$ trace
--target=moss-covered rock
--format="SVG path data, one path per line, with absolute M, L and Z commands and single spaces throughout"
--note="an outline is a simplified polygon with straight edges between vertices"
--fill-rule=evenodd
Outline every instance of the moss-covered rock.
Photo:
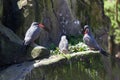
M 78 71 L 80 70 L 76 70 L 77 68 L 74 66 L 73 65 L 77 65 L 78 68 L 81 69 L 86 69 L 84 68 L 83 67 L 87 67 L 88 66 L 91 70 L 91 67 L 98 70 L 99 69 L 103 71 L 103 68 L 102 70 L 103 64 L 102 67 L 101 66 L 100 56 L 99 51 L 86 51 L 84 52 L 80 52 L 71 54 L 63 55 L 53 55 L 46 59 L 39 60 L 35 61 L 31 61 L 18 64 L 13 65 L 4 70 L 3 69 L 0 73 L 0 80 L 15 80 L 15 79 L 19 80 L 23 80 L 23 77 L 26 80 L 27 80 L 31 79 L 29 80 L 42 79 L 44 74 L 47 77 L 44 78 L 47 80 L 55 80 L 52 78 L 56 77 L 55 75 L 63 74 L 64 74 L 64 72 L 64 71 L 61 71 L 61 74 L 59 72 L 55 74 L 54 74 L 57 71 L 56 69 L 62 69 L 62 65 L 65 71 L 66 69 L 69 71 L 64 77 L 63 80 L 67 80 L 66 79 L 65 77 L 67 77 L 66 75 L 70 74 L 69 72 L 70 72 L 73 70 L 69 69 L 70 65 L 72 65 L 71 67 L 72 68 L 74 68 L 76 72 L 77 71 L 80 72 Z M 41 48 L 39 47 L 34 48 L 37 50 L 37 48 Z M 29 75 L 32 74 L 36 76 Z M 97 58 L 97 59 L 95 58 L 96 56 Z M 78 75 L 74 74 L 75 75 L 77 76 Z M 50 75 L 51 77 L 48 76 Z M 98 62 L 99 60 L 99 64 Z M 95 64 L 96 66 L 94 66 Z M 80 66 L 84 66 L 82 67 Z M 45 74 L 43 73 L 47 73 Z M 60 78 L 59 76 L 58 78 Z M 94 60 L 95 59 L 97 60 Z M 77 61 L 77 64 L 76 63 Z M 96 64 L 97 62 L 97 65 Z M 17 75 L 14 75 L 15 74 Z M 54 75 L 53 74 L 52 76 L 53 73 Z
M 22 44 L 22 40 L 20 40 L 20 38 L 16 35 L 13 33 L 14 32 L 4 26 L 0 24 L 0 62 L 1 62 L 0 66 L 5 64 L 9 64 L 17 62 L 15 61 L 19 59 L 19 57 L 21 57 L 23 55 L 20 50 L 21 44 Z
M 30 48 L 27 54 L 27 58 L 28 60 L 39 59 L 48 58 L 50 54 L 50 51 L 46 48 L 42 46 L 37 46 L 33 48 L 32 47 Z
M 0 66 L 11 64 L 18 63 L 30 60 L 33 60 L 37 58 L 38 59 L 44 58 L 49 56 L 50 54 L 49 50 L 47 50 L 47 48 L 39 46 L 36 47 L 32 46 L 27 50 L 27 53 L 24 53 L 22 46 L 22 41 L 18 36 L 13 33 L 14 32 L 4 26 L 0 24 L 0 64 L 1 62 Z

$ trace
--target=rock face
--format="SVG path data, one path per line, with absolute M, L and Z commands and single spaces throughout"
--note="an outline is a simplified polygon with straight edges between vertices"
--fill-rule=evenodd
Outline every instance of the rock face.
M 23 62 L 25 61 L 32 60 L 37 58 L 41 59 L 49 56 L 50 53 L 49 50 L 48 50 L 44 47 L 37 46 L 33 47 L 29 47 L 31 48 L 26 52 L 28 53 L 23 53 L 22 48 L 22 40 L 9 29 L 0 24 L 0 66 L 6 65 L 10 64 Z
M 20 38 L 16 36 L 12 31 L 7 28 L 6 28 L 2 25 L 0 23 L 0 60 L 1 64 L 0 65 L 9 64 L 12 62 L 16 62 L 16 61 L 21 54 L 19 49 L 20 49 L 22 41 L 19 39 Z
M 3 9 L 3 0 L 0 0 L 0 23 L 1 21 Z
M 86 66 L 84 65 L 86 64 L 90 64 L 89 61 L 94 56 L 94 59 L 96 56 L 98 60 L 101 56 L 99 55 L 99 51 L 84 51 L 86 52 L 81 52 L 75 53 L 68 55 L 63 55 L 65 56 L 59 55 L 54 55 L 46 59 L 35 61 L 31 61 L 18 64 L 13 65 L 0 72 L 0 80 L 36 80 L 40 79 L 38 80 L 43 80 L 43 77 L 46 80 L 56 80 L 52 78 L 56 77 L 56 75 L 54 75 L 50 77 L 49 76 L 50 73 L 52 75 L 54 72 L 54 70 L 57 71 L 56 68 L 59 67 L 57 68 L 61 69 L 61 66 L 65 65 L 64 67 L 63 67 L 65 71 L 66 69 L 69 71 L 71 71 L 68 73 L 66 74 L 70 74 L 70 73 L 71 72 L 73 68 L 75 68 L 75 70 L 78 69 L 77 67 L 79 66 L 78 64 L 76 68 L 75 65 L 74 67 L 72 64 L 72 69 L 69 69 L 70 64 L 74 63 L 74 66 L 76 63 L 76 62 L 82 65 L 81 63 L 79 62 L 84 62 L 85 64 L 82 66 Z M 61 80 L 70 80 L 68 79 L 62 78 L 64 79 Z M 97 69 L 99 69 L 99 67 L 97 64 Z M 72 57 L 68 59 L 70 60 L 68 60 L 67 57 Z M 97 62 L 97 60 L 92 59 L 93 60 Z M 64 74 L 63 70 L 62 72 L 61 74 Z M 67 67 L 68 68 L 65 68 L 64 68 L 65 67 L 66 67 L 67 64 Z M 87 59 L 85 58 L 89 58 L 89 60 Z M 79 71 L 80 69 L 80 67 L 79 68 L 79 70 L 76 71 Z M 89 63 L 86 63 L 87 61 Z M 57 80 L 59 78 L 58 76 Z M 73 79 L 69 79 L 71 80 L 73 80 Z M 100 65 L 100 60 L 99 63 Z M 58 75 L 57 72 L 56 74 Z M 65 74 L 64 77 L 66 76 Z M 80 76 L 79 78 L 81 78 Z M 35 76 L 32 76 L 33 75 Z

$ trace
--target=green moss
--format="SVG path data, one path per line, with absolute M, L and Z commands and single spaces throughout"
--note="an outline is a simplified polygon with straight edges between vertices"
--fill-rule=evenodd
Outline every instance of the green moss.
M 48 80 L 89 80 L 87 79 L 92 80 L 106 80 L 103 78 L 105 78 L 103 73 L 105 73 L 104 67 L 101 60 L 101 57 L 97 55 L 90 55 L 85 57 L 81 59 L 80 59 L 77 61 L 71 61 L 69 60 L 65 62 L 67 63 L 58 63 L 58 64 L 45 67 L 44 68 L 42 72 L 39 70 L 42 68 L 36 69 L 35 70 L 35 71 L 30 73 L 30 77 L 32 73 L 32 75 L 35 75 L 37 76 L 32 76 L 32 79 L 30 80 L 34 79 L 39 78 L 41 79 L 41 75 L 45 75 L 45 79 Z

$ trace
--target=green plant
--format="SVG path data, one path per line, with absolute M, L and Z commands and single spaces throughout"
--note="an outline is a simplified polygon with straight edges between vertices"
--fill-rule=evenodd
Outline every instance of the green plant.
M 81 35 L 79 36 L 70 36 L 68 37 L 69 43 L 69 49 L 70 53 L 76 52 L 85 51 L 89 49 L 87 46 L 88 45 L 85 45 L 82 41 L 82 37 L 84 36 Z M 58 47 L 55 47 L 55 45 L 51 44 L 51 48 L 49 49 L 53 49 L 55 50 L 51 50 L 51 54 L 60 54 L 59 49 Z
M 83 42 L 79 42 L 79 43 L 75 45 L 71 45 L 69 48 L 70 52 L 76 52 L 85 51 L 89 49 L 87 46 L 87 44 L 86 46 Z
M 60 54 L 58 47 L 57 46 L 55 50 L 50 50 L 51 54 L 53 55 Z
M 110 21 L 111 19 L 111 24 L 110 35 L 114 35 L 115 36 L 115 40 L 114 40 L 118 45 L 120 42 L 120 4 L 119 0 L 111 0 L 113 1 L 109 0 L 106 0 L 104 1 L 105 5 L 104 4 L 105 13 L 108 17 L 109 15 Z

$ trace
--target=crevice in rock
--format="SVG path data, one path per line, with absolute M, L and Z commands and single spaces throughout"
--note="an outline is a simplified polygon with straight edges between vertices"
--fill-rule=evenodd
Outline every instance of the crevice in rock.
M 39 9 L 38 1 L 36 0 L 34 0 L 35 4 L 34 2 L 35 9 L 34 7 L 35 13 L 35 21 L 39 22 L 38 21 L 39 19 L 38 15 L 39 17 L 40 11 L 38 11 Z
M 9 28 L 13 30 L 14 32 L 18 32 L 17 31 L 22 24 L 24 20 L 23 21 L 22 9 L 19 9 L 19 8 L 17 4 L 17 0 L 9 0 L 7 1 L 3 0 L 3 14 L 2 21 L 3 25 L 4 25 Z
M 54 9 L 54 4 L 53 0 L 51 0 L 52 9 L 55 16 L 57 20 L 57 22 L 58 20 L 59 22 L 58 17 Z
M 97 1 L 98 6 L 101 10 L 101 14 L 103 18 L 105 17 L 104 10 L 104 4 L 103 0 L 99 0 L 101 1 Z

